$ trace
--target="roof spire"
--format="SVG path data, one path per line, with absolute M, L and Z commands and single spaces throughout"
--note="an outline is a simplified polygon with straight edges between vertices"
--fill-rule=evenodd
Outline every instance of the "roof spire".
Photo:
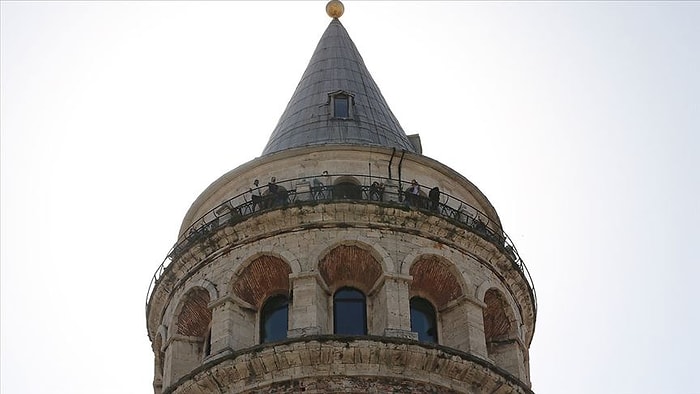
M 367 69 L 361 56 L 339 19 L 343 12 L 343 7 L 339 0 L 331 0 L 327 5 L 327 13 L 333 18 L 320 40 L 298 85 L 263 151 L 263 155 L 294 148 L 332 144 L 343 145 L 377 146 L 400 149 L 420 153 L 420 149 L 410 140 L 403 130 Z
M 327 3 L 326 7 L 326 11 L 328 15 L 332 18 L 337 19 L 341 17 L 343 15 L 344 11 L 344 6 L 341 1 L 337 0 L 332 0 Z

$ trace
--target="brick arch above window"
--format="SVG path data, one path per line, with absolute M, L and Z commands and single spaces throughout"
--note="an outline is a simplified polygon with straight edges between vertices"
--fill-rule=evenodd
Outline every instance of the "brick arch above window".
M 512 334 L 513 330 L 512 320 L 509 316 L 510 307 L 502 294 L 499 290 L 492 288 L 485 293 L 484 302 L 487 306 L 483 309 L 484 329 L 485 337 L 487 342 L 502 339 L 506 339 Z
M 382 267 L 370 252 L 355 245 L 341 245 L 334 248 L 322 258 L 319 264 L 319 269 L 321 276 L 329 288 L 334 289 L 345 286 L 350 286 L 355 287 L 364 292 L 368 293 L 380 277 L 382 273 Z
M 460 283 L 454 273 L 452 272 L 450 264 L 436 256 L 421 256 L 410 268 L 409 273 L 413 278 L 409 288 L 410 294 L 420 296 L 430 300 L 440 309 L 444 308 L 449 302 L 462 296 L 463 292 Z
M 244 268 L 235 280 L 233 284 L 233 292 L 236 296 L 255 307 L 260 308 L 262 304 L 270 295 L 277 294 L 289 294 L 289 276 L 292 272 L 290 266 L 284 261 L 277 257 L 265 255 L 256 258 Z
M 210 300 L 209 292 L 203 288 L 198 287 L 192 289 L 183 297 L 182 306 L 179 312 L 177 320 L 177 333 L 181 335 L 197 337 L 204 337 L 207 333 L 212 317 L 211 311 L 208 307 Z

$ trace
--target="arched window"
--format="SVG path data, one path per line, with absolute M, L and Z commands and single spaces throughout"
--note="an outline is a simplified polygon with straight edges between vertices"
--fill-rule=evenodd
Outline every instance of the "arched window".
M 362 190 L 360 186 L 355 184 L 351 182 L 340 182 L 334 185 L 334 191 L 333 196 L 337 199 L 341 199 L 362 200 Z
M 437 326 L 436 313 L 435 309 L 431 303 L 425 299 L 418 297 L 414 297 L 410 299 L 411 331 L 418 333 L 418 340 L 422 342 L 434 343 L 438 343 Z
M 178 337 L 173 340 L 179 343 L 172 348 L 170 357 L 178 359 L 178 366 L 179 370 L 165 367 L 165 370 L 170 370 L 168 373 L 171 381 L 178 372 L 193 369 L 201 364 L 202 360 L 209 356 L 211 352 L 211 348 L 207 349 L 209 346 L 210 330 L 212 319 L 212 312 L 209 307 L 210 297 L 208 290 L 200 287 L 195 287 L 187 292 L 183 297 L 177 311 L 177 331 Z M 190 337 L 185 339 L 182 337 Z
M 265 303 L 261 311 L 260 332 L 260 343 L 272 342 L 282 340 L 287 337 L 288 323 L 288 300 L 286 296 L 282 295 L 276 295 L 268 299 Z
M 366 300 L 364 294 L 355 288 L 345 287 L 337 291 L 334 296 L 333 310 L 334 312 L 334 333 L 340 335 L 367 335 L 366 314 Z
M 491 287 L 484 295 L 484 302 L 485 306 L 483 310 L 484 332 L 487 349 L 487 356 L 493 361 L 495 365 L 503 368 L 515 376 L 521 379 L 527 379 L 527 371 L 518 367 L 518 363 L 513 360 L 520 360 L 527 355 L 521 349 L 518 340 L 515 316 L 512 308 L 501 291 Z
M 485 293 L 484 302 L 486 306 L 483 310 L 484 330 L 486 343 L 488 348 L 489 356 L 491 358 L 491 352 L 498 347 L 498 345 L 508 339 L 513 330 L 511 320 L 507 315 L 508 305 L 501 292 L 495 289 L 490 289 Z

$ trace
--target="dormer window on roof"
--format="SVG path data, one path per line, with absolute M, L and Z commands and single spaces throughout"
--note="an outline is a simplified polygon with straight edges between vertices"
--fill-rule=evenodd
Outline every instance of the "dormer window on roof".
M 353 117 L 352 109 L 354 105 L 354 99 L 353 95 L 343 91 L 337 91 L 329 94 L 329 98 L 331 113 L 331 117 L 337 119 L 349 119 Z

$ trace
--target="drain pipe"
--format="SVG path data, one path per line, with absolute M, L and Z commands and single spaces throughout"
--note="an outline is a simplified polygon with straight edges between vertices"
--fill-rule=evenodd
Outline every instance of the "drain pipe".
M 371 186 L 372 182 L 372 177 L 371 166 L 371 162 L 368 163 L 369 177 L 369 183 Z
M 402 162 L 404 158 L 406 151 L 407 150 L 403 149 L 402 152 L 398 166 L 399 186 L 399 191 L 402 191 Z
M 392 148 L 392 153 L 388 166 L 388 175 L 389 179 L 392 179 L 392 172 L 391 168 L 393 160 L 396 150 L 396 148 Z

